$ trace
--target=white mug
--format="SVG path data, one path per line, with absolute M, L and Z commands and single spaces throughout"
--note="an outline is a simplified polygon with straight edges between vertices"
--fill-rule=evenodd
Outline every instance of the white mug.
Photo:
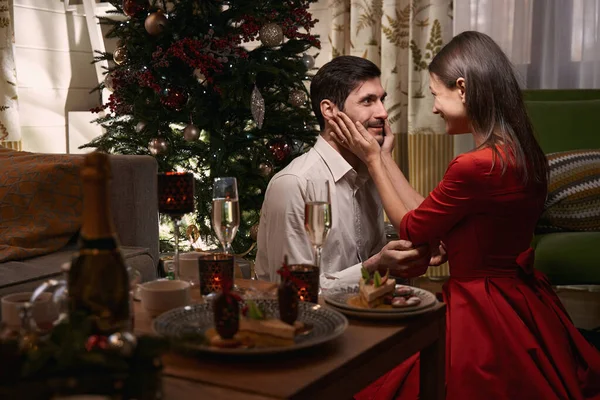
M 186 281 L 193 285 L 199 285 L 199 271 L 198 258 L 203 254 L 200 252 L 188 252 L 179 254 L 179 279 Z M 168 261 L 165 266 L 166 267 L 172 266 L 173 261 Z
M 182 280 L 170 280 L 162 279 L 144 283 L 139 285 L 139 292 L 143 309 L 151 316 L 153 317 L 172 309 L 185 306 L 190 303 L 190 283 Z
M 20 329 L 21 325 L 21 311 L 25 303 L 30 301 L 33 292 L 22 292 L 7 295 L 1 298 L 2 320 L 9 329 L 16 330 Z M 42 328 L 51 325 L 58 317 L 58 310 L 52 298 L 52 294 L 48 292 L 41 293 L 32 306 L 32 316 L 38 327 Z

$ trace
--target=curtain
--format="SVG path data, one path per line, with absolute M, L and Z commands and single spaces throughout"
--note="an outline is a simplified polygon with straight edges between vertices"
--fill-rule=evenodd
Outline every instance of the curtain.
M 0 0 L 0 145 L 19 150 L 21 149 L 21 137 L 18 110 L 17 85 L 13 46 L 13 27 L 11 21 L 11 6 L 8 0 Z
M 330 0 L 329 4 L 332 14 L 332 24 L 329 38 L 332 50 L 331 57 L 342 55 L 354 55 L 368 59 L 378 65 L 382 71 L 382 84 L 387 93 L 386 106 L 393 132 L 396 136 L 396 160 L 414 188 L 425 196 L 439 183 L 453 155 L 453 138 L 445 134 L 443 120 L 432 113 L 433 99 L 429 90 L 429 78 L 427 67 L 432 58 L 452 36 L 452 0 Z M 428 275 L 432 277 L 443 277 L 448 275 L 447 265 L 439 268 L 430 268 Z
M 528 89 L 553 89 L 600 88 L 600 0 L 455 0 L 455 34 L 468 30 L 475 30 L 488 34 L 497 42 L 513 63 L 524 87 Z M 471 135 L 461 135 L 455 142 L 455 153 L 461 153 L 474 147 Z

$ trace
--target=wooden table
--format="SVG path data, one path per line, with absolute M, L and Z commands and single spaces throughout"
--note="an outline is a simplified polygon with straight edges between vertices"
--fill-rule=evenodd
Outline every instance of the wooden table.
M 409 319 L 389 322 L 360 320 L 349 318 L 349 326 L 345 333 L 334 341 L 315 348 L 285 355 L 242 358 L 208 355 L 194 358 L 173 354 L 163 355 L 164 371 L 163 387 L 167 399 L 195 399 L 199 398 L 252 400 L 267 399 L 351 399 L 353 395 L 415 353 L 421 350 L 421 400 L 439 400 L 445 398 L 445 304 L 439 303 L 431 312 Z M 135 303 L 135 319 L 136 333 L 151 333 L 151 318 L 142 310 L 140 302 Z M 236 280 L 236 284 L 241 287 L 252 285 L 267 289 L 270 284 L 263 282 Z

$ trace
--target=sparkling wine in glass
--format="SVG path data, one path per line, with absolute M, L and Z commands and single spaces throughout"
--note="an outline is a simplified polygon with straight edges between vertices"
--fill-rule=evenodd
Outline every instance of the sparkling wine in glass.
M 329 184 L 328 180 L 324 179 L 322 180 L 311 180 L 307 181 L 306 195 L 305 200 L 305 229 L 312 244 L 315 252 L 316 266 L 320 268 L 322 247 L 324 244 L 332 224 Z
M 214 179 L 212 220 L 213 228 L 222 246 L 225 253 L 232 253 L 231 244 L 235 237 L 240 223 L 240 217 L 238 199 L 237 182 L 235 177 L 220 177 Z

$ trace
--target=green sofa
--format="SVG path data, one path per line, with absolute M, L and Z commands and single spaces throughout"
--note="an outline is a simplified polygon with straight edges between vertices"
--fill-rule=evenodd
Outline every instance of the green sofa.
M 546 154 L 579 149 L 600 149 L 600 90 L 524 90 L 524 97 L 539 143 Z M 532 244 L 535 249 L 535 267 L 546 274 L 554 285 L 593 285 L 600 284 L 600 260 L 595 252 L 600 246 L 600 232 L 562 232 L 536 235 Z

